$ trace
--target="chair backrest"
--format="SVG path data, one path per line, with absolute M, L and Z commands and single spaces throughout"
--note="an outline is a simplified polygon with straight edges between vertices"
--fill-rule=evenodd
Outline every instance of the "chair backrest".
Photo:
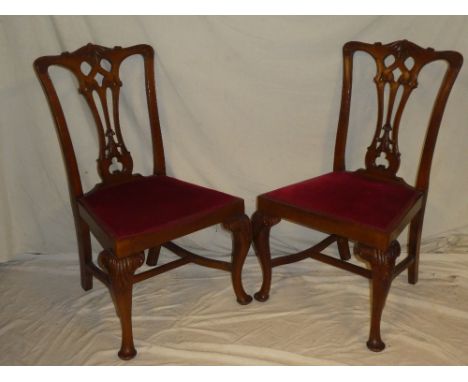
M 97 161 L 98 173 L 104 185 L 129 180 L 133 175 L 133 161 L 130 153 L 126 147 L 122 136 L 119 117 L 119 99 L 122 83 L 119 76 L 121 64 L 128 57 L 134 55 L 141 55 L 144 60 L 145 84 L 147 102 L 153 149 L 154 173 L 160 175 L 165 174 L 164 154 L 157 107 L 154 72 L 154 51 L 151 46 L 142 44 L 126 48 L 117 47 L 108 48 L 92 44 L 88 44 L 73 52 L 65 52 L 59 55 L 41 57 L 35 60 L 34 67 L 48 100 L 58 135 L 67 173 L 71 196 L 77 197 L 83 193 L 76 157 L 64 113 L 57 93 L 49 74 L 49 68 L 54 65 L 67 69 L 72 72 L 78 81 L 78 91 L 85 99 L 92 113 L 98 133 L 99 147 L 99 155 Z
M 376 62 L 376 73 L 374 80 L 377 90 L 377 124 L 374 136 L 365 156 L 365 169 L 360 171 L 375 177 L 401 181 L 396 175 L 400 165 L 400 154 L 398 146 L 398 135 L 402 114 L 411 93 L 418 85 L 418 76 L 423 67 L 430 63 L 441 60 L 446 61 L 448 65 L 442 82 L 434 103 L 426 134 L 425 140 L 417 174 L 415 187 L 420 190 L 426 191 L 428 187 L 431 164 L 436 141 L 440 125 L 448 97 L 463 62 L 462 55 L 454 51 L 436 51 L 431 48 L 425 49 L 405 39 L 384 45 L 380 43 L 370 44 L 352 41 L 345 44 L 343 48 L 344 65 L 343 70 L 343 84 L 340 114 L 336 139 L 334 162 L 334 171 L 340 171 L 345 170 L 345 153 L 351 101 L 352 85 L 353 57 L 355 52 L 360 51 L 367 52 Z M 378 157 L 387 161 L 387 165 L 377 163 Z M 399 92 L 401 97 L 396 97 Z M 388 89 L 386 97 L 386 86 Z

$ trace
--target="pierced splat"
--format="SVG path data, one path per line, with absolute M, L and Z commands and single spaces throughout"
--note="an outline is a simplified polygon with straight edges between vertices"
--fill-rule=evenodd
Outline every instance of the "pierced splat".
M 374 49 L 372 53 L 376 63 L 377 72 L 374 79 L 376 85 L 378 101 L 378 111 L 376 131 L 370 146 L 368 147 L 365 159 L 366 169 L 371 172 L 376 172 L 386 176 L 395 177 L 400 165 L 400 154 L 398 146 L 398 134 L 401 117 L 411 92 L 418 86 L 417 78 L 421 69 L 428 61 L 426 56 L 420 53 L 425 52 L 431 52 L 433 49 L 424 49 L 405 40 L 385 45 L 378 43 L 373 45 Z
M 82 94 L 91 110 L 97 127 L 99 142 L 98 172 L 101 178 L 105 182 L 117 180 L 128 177 L 132 174 L 133 166 L 133 161 L 130 154 L 125 145 L 121 132 L 119 117 L 119 97 L 122 84 L 119 77 L 120 63 L 128 56 L 119 46 L 112 49 L 92 44 L 89 44 L 72 53 L 66 52 L 61 55 L 62 60 L 59 64 L 74 73 L 79 83 L 78 92 Z
M 79 68 L 71 67 L 79 82 L 79 91 L 84 97 L 91 110 L 98 130 L 99 142 L 98 172 L 102 180 L 106 182 L 118 178 L 127 177 L 132 173 L 133 163 L 131 156 L 124 143 L 120 128 L 119 113 L 119 97 L 122 84 L 119 77 L 119 70 L 122 57 L 118 54 L 121 48 L 117 47 L 113 49 L 106 48 L 91 44 L 84 47 L 72 53 L 64 53 L 64 56 L 79 56 L 82 60 Z

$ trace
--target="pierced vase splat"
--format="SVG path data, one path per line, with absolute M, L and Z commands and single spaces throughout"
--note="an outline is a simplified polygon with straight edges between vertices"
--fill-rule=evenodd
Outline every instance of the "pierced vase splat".
M 373 44 L 377 48 L 377 54 L 374 54 L 377 72 L 374 78 L 377 90 L 378 110 L 376 130 L 371 144 L 368 148 L 365 159 L 366 167 L 368 171 L 380 173 L 392 177 L 396 175 L 400 165 L 400 154 L 398 146 L 398 135 L 401 118 L 409 97 L 412 92 L 418 85 L 417 79 L 420 71 L 427 62 L 419 52 L 423 51 L 432 52 L 431 48 L 425 49 L 405 40 L 385 45 L 379 43 Z
M 119 54 L 122 50 L 119 46 L 112 49 L 90 44 L 72 53 L 65 52 L 62 56 L 72 56 L 81 58 L 81 65 L 68 67 L 75 75 L 79 83 L 78 92 L 82 94 L 91 110 L 98 132 L 99 142 L 98 173 L 104 182 L 131 176 L 133 168 L 133 161 L 130 154 L 125 145 L 121 132 L 119 116 L 119 99 L 122 83 L 119 77 L 119 71 L 121 62 L 125 57 Z

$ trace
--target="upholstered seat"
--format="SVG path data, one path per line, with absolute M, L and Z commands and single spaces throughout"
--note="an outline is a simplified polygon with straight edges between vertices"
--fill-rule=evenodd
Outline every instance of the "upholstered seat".
M 267 199 L 294 208 L 334 220 L 348 222 L 366 226 L 370 228 L 385 231 L 390 230 L 392 226 L 398 224 L 411 207 L 423 194 L 411 187 L 401 184 L 377 181 L 356 173 L 346 172 L 333 172 L 278 189 L 262 195 L 258 199 Z
M 180 225 L 183 220 L 187 223 L 200 219 L 213 213 L 225 211 L 227 218 L 235 207 L 243 208 L 243 200 L 233 196 L 166 176 L 150 176 L 138 178 L 134 181 L 104 188 L 98 188 L 84 195 L 78 202 L 88 211 L 90 216 L 100 223 L 106 232 L 115 239 L 122 239 L 144 234 L 157 232 L 163 229 L 168 229 L 175 225 Z

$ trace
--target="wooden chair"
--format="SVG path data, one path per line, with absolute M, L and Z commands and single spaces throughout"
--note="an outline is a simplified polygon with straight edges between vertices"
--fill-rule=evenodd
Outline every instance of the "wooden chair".
M 404 39 L 385 45 L 380 43 L 370 44 L 358 42 L 348 42 L 343 46 L 344 66 L 341 108 L 336 139 L 333 172 L 260 195 L 257 200 L 257 209 L 252 218 L 254 247 L 262 267 L 263 283 L 255 298 L 260 301 L 268 300 L 271 281 L 272 268 L 308 258 L 312 258 L 363 276 L 372 280 L 372 307 L 370 335 L 367 345 L 370 350 L 381 351 L 386 347 L 380 336 L 380 325 L 383 308 L 392 280 L 404 270 L 408 268 L 408 282 L 413 284 L 417 283 L 421 233 L 429 183 L 430 168 L 437 136 L 447 99 L 463 61 L 462 55 L 453 51 L 435 51 L 430 48 L 424 49 Z M 418 75 L 424 66 L 438 60 L 446 61 L 448 66 L 434 104 L 425 139 L 415 185 L 411 186 L 396 174 L 400 164 L 400 155 L 398 147 L 398 134 L 401 116 L 409 96 L 417 86 Z M 345 169 L 345 152 L 351 101 L 353 54 L 359 51 L 367 53 L 375 60 L 377 72 L 374 79 L 377 88 L 378 104 L 377 128 L 365 157 L 365 168 L 352 172 Z M 269 237 L 271 227 L 279 223 L 281 218 L 331 235 L 303 252 L 271 259 Z M 400 246 L 396 238 L 409 223 L 408 256 L 395 266 L 396 260 L 400 253 Z M 347 262 L 350 258 L 349 241 L 357 242 L 353 251 L 370 264 L 370 270 Z M 338 245 L 339 259 L 320 252 L 334 242 Z M 385 87 L 389 88 L 386 112 L 384 102 Z M 402 87 L 401 99 L 395 103 L 397 91 Z M 378 158 L 386 159 L 388 165 L 376 164 Z
M 64 159 L 68 180 L 70 200 L 75 222 L 79 253 L 81 277 L 81 284 L 84 290 L 92 289 L 93 276 L 109 287 L 121 323 L 122 341 L 119 358 L 130 359 L 136 355 L 133 339 L 131 317 L 133 284 L 181 266 L 191 263 L 223 270 L 231 273 L 234 291 L 240 304 L 248 304 L 252 299 L 244 290 L 241 280 L 241 270 L 251 242 L 250 220 L 244 213 L 244 203 L 242 199 L 210 189 L 185 182 L 166 175 L 164 153 L 156 99 L 154 73 L 154 51 L 149 45 L 138 45 L 127 48 L 116 47 L 110 48 L 89 44 L 71 53 L 66 52 L 60 55 L 40 57 L 34 63 L 34 67 L 44 90 L 50 106 Z M 154 175 L 144 176 L 132 173 L 133 163 L 131 155 L 124 143 L 119 120 L 119 96 L 122 83 L 119 76 L 119 70 L 122 62 L 131 55 L 141 55 L 144 60 L 145 86 L 152 140 Z M 73 146 L 60 100 L 48 72 L 50 66 L 59 66 L 72 72 L 78 81 L 79 91 L 92 111 L 99 138 L 99 156 L 97 160 L 97 169 L 102 182 L 84 194 Z M 171 240 L 219 223 L 233 234 L 232 262 L 210 259 L 196 255 L 175 244 Z M 157 266 L 161 245 L 181 258 L 139 273 L 134 273 L 145 262 L 145 249 L 147 253 L 146 263 L 151 266 Z M 99 269 L 92 261 L 90 231 L 104 248 L 98 258 Z M 87 63 L 88 71 L 82 71 L 82 63 Z M 102 108 L 103 120 L 99 114 L 99 103 Z

